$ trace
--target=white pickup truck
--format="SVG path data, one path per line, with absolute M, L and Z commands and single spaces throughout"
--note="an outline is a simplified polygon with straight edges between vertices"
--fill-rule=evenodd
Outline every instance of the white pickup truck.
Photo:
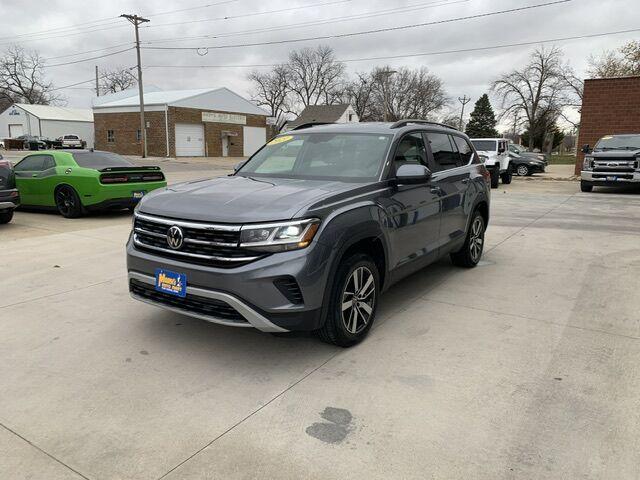
M 508 148 L 509 140 L 501 138 L 483 138 L 481 139 L 471 139 L 472 143 L 480 156 L 484 157 L 485 165 L 491 174 L 491 187 L 497 189 L 500 178 L 504 184 L 510 184 L 512 179 L 512 173 Z
M 72 134 L 68 134 L 61 137 L 61 143 L 63 148 L 85 148 L 86 144 L 78 135 Z

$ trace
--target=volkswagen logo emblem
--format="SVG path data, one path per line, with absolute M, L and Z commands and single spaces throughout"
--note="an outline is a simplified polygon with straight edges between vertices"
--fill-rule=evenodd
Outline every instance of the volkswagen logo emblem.
M 167 244 L 173 249 L 178 249 L 182 246 L 184 239 L 183 231 L 177 226 L 173 226 L 168 229 L 167 235 Z

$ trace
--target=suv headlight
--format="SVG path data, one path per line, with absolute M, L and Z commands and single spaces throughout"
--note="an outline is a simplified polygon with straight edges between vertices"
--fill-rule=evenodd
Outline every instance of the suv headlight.
M 315 219 L 302 220 L 254 225 L 246 225 L 241 228 L 240 239 L 240 247 L 269 252 L 277 252 L 305 248 L 310 244 L 318 230 L 321 220 Z
M 594 158 L 593 156 L 586 156 L 584 157 L 583 166 L 583 170 L 592 170 L 592 162 Z

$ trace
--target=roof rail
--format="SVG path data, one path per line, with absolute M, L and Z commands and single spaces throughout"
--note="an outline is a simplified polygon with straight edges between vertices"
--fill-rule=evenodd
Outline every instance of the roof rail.
M 326 125 L 334 124 L 334 122 L 309 122 L 298 125 L 291 129 L 291 131 L 298 130 L 315 126 Z
M 458 129 L 450 125 L 445 124 L 441 123 L 423 120 L 417 119 L 401 119 L 392 124 L 390 128 L 392 129 L 401 128 L 409 124 L 413 124 L 432 125 L 455 130 L 459 131 Z

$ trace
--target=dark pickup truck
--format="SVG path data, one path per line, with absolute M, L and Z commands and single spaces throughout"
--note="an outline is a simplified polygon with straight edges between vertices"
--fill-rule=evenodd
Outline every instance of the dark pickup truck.
M 0 156 L 0 224 L 5 224 L 11 221 L 13 215 L 13 211 L 18 207 L 20 198 L 18 191 L 15 187 L 15 177 L 11 163 Z
M 612 187 L 626 185 L 640 185 L 640 134 L 626 134 L 622 135 L 611 135 L 603 137 L 598 141 L 592 150 L 588 144 L 581 149 L 585 155 L 581 177 L 581 191 L 586 192 L 591 192 L 595 186 Z

